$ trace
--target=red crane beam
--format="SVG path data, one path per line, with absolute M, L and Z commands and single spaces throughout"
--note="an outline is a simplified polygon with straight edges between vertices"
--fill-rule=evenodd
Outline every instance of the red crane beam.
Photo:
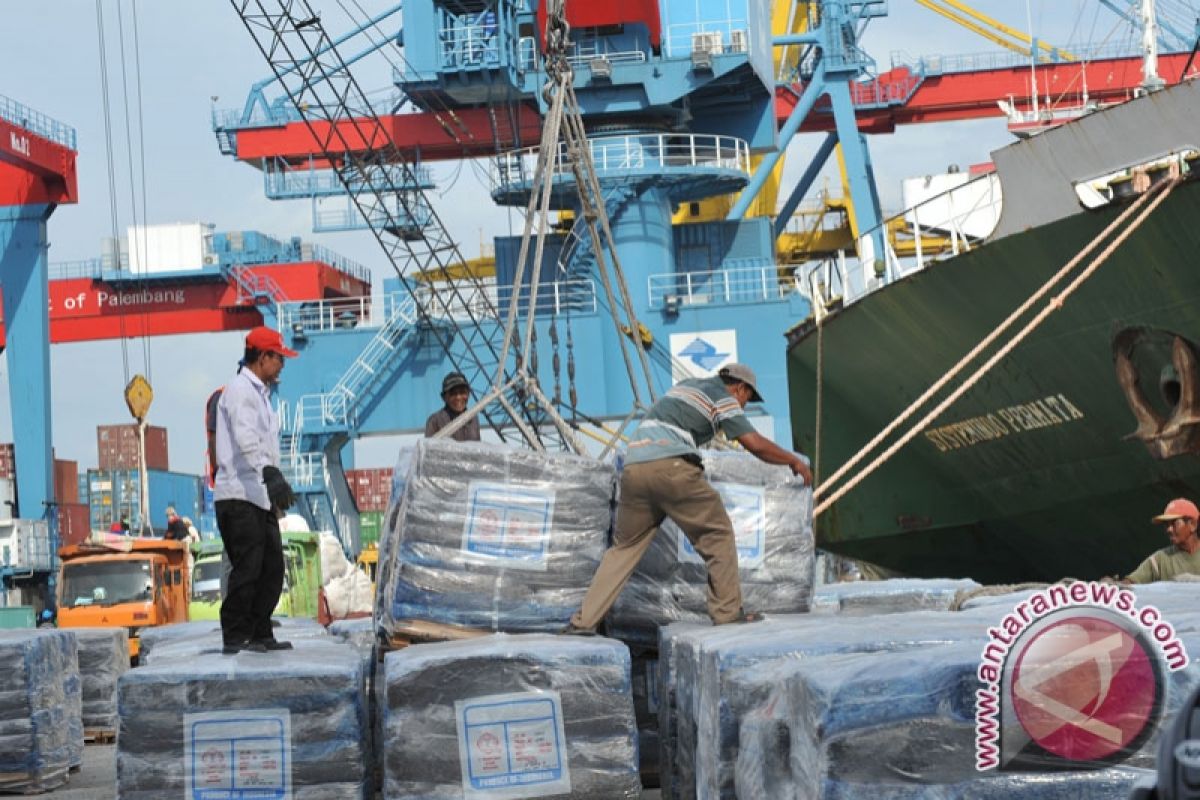
M 107 282 L 87 277 L 55 279 L 49 282 L 50 302 L 50 342 L 57 343 L 92 341 L 132 337 L 206 333 L 249 329 L 262 323 L 262 314 L 252 302 L 240 295 L 236 284 L 215 275 L 211 281 L 154 279 Z M 252 272 L 270 277 L 291 302 L 370 296 L 370 285 L 327 264 L 318 261 L 246 267 Z M 5 344 L 5 333 L 0 326 L 0 349 Z
M 397 147 L 408 160 L 434 161 L 493 155 L 500 149 L 533 145 L 541 139 L 541 120 L 534 106 L 522 104 L 516 107 L 517 120 L 515 132 L 506 114 L 492 112 L 485 108 L 390 115 L 379 117 Z M 239 129 L 236 135 L 237 159 L 254 163 L 265 158 L 280 158 L 307 167 L 309 158 L 323 158 L 319 138 L 330 138 L 330 123 L 314 122 L 315 137 L 304 122 L 293 122 L 282 126 Z M 363 134 L 375 126 L 347 121 L 336 123 L 338 130 L 352 146 L 363 147 L 367 144 Z M 388 142 L 380 141 L 371 143 L 381 148 Z
M 4 118 L 0 118 L 0 206 L 12 206 L 51 203 L 57 204 L 76 203 L 78 198 L 75 151 L 39 135 Z
M 905 103 L 880 107 L 884 97 L 906 97 L 917 79 L 906 67 L 895 68 L 869 83 L 854 84 L 852 93 L 858 109 L 857 116 L 860 130 L 870 133 L 892 132 L 897 125 L 973 119 L 1005 115 L 996 102 L 1013 97 L 1021 107 L 1028 106 L 1031 89 L 1031 69 L 1027 66 L 949 73 L 925 77 Z M 1141 59 L 1136 56 L 1083 62 L 1067 62 L 1039 65 L 1036 71 L 1039 97 L 1067 104 L 1081 103 L 1085 84 L 1089 100 L 1101 103 L 1112 103 L 1127 100 L 1142 82 Z M 1159 73 L 1170 83 L 1179 80 L 1190 54 L 1180 53 L 1159 56 Z M 827 101 L 819 104 L 800 129 L 806 132 L 831 131 L 835 125 Z M 794 93 L 786 89 L 778 90 L 776 96 L 776 116 L 780 124 L 789 116 L 804 88 L 801 84 Z
M 1030 96 L 1030 68 L 1024 65 L 997 69 L 945 73 L 920 78 L 904 67 L 896 68 L 867 83 L 852 85 L 860 130 L 870 133 L 890 133 L 899 125 L 1004 116 L 996 101 L 1012 97 L 1024 105 Z M 504 116 L 482 108 L 394 115 L 380 117 L 397 147 L 409 160 L 436 161 L 491 155 L 500 149 L 535 143 L 540 137 L 541 120 L 533 105 L 523 104 L 517 107 L 516 132 Z M 1078 102 L 1082 98 L 1085 76 L 1089 99 L 1105 104 L 1127 99 L 1142 81 L 1140 57 L 1125 57 L 1086 62 L 1068 62 L 1038 65 L 1038 96 L 1057 102 Z M 274 127 L 247 128 L 237 131 L 237 158 L 258 165 L 265 158 L 280 158 L 307 168 L 311 158 L 321 158 L 322 150 L 304 123 L 296 122 Z M 793 90 L 781 87 L 776 91 L 776 117 L 780 125 L 789 116 L 805 86 L 801 83 Z M 830 131 L 834 126 L 827 99 L 821 101 L 800 130 L 807 132 Z M 1179 81 L 1188 53 L 1160 55 L 1158 68 L 1168 82 Z M 367 146 L 362 134 L 371 127 L 349 121 L 337 124 L 348 141 L 363 147 Z M 328 136 L 329 123 L 315 123 L 317 137 Z

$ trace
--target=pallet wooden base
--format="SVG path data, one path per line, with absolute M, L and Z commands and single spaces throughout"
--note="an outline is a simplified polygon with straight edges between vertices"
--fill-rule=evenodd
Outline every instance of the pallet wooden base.
M 460 626 L 419 620 L 404 620 L 396 623 L 394 632 L 387 637 L 387 649 L 391 650 L 400 649 L 412 644 L 431 642 L 464 640 L 489 635 L 491 631 Z
M 116 730 L 106 729 L 85 729 L 84 734 L 84 738 L 85 744 L 110 744 L 115 742 L 116 734 Z

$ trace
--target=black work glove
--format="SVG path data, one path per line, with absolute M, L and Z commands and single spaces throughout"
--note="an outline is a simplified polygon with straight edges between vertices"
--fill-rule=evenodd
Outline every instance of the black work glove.
M 295 502 L 295 496 L 292 489 L 277 467 L 269 465 L 263 468 L 262 475 L 272 506 L 280 510 L 288 510 Z

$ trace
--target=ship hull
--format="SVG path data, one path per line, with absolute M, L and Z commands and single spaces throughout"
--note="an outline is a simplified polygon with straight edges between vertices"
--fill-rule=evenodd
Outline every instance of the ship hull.
M 1178 337 L 1194 350 L 1200 335 L 1200 182 L 1182 183 L 1068 300 L 975 386 L 887 462 L 817 519 L 819 547 L 917 576 L 968 576 L 990 584 L 1125 575 L 1167 538 L 1150 520 L 1174 496 L 1200 497 L 1200 460 L 1193 450 L 1168 457 L 1132 434 L 1138 426 L 1129 395 L 1117 378 L 1115 343 L 1140 337 L 1134 357 L 1144 399 L 1165 418 L 1178 406 L 1178 377 L 1173 371 L 1169 342 Z M 943 374 L 1111 222 L 1122 209 L 1111 207 L 1076 214 L 990 243 L 891 284 L 826 318 L 821 336 L 810 328 L 793 333 L 788 362 L 793 430 L 798 447 L 815 455 L 820 424 L 819 472 L 830 475 Z M 823 419 L 816 421 L 817 385 L 823 397 Z

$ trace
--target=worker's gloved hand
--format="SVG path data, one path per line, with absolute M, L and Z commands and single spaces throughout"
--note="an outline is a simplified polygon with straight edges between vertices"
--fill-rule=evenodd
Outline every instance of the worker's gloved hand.
M 295 502 L 295 496 L 292 489 L 277 467 L 269 465 L 263 468 L 262 475 L 272 506 L 282 511 L 290 508 Z

